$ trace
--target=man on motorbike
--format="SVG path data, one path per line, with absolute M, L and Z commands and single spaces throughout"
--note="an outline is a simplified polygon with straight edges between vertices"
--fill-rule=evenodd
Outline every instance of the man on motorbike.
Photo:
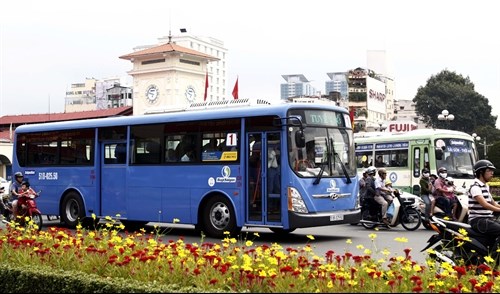
M 393 198 L 392 193 L 393 192 L 391 188 L 386 186 L 385 182 L 386 178 L 387 172 L 385 168 L 379 168 L 378 171 L 378 176 L 375 181 L 376 195 L 374 199 L 377 203 L 381 205 L 382 220 L 384 224 L 388 225 L 390 222 L 387 216 L 387 211 L 388 205 L 392 202 Z
M 18 198 L 20 195 L 21 189 L 21 185 L 23 181 L 24 176 L 23 176 L 22 172 L 16 172 L 14 175 L 15 180 L 13 182 L 10 189 L 10 201 L 12 204 L 13 212 L 13 216 L 15 220 L 17 217 L 17 210 Z
M 376 194 L 375 181 L 374 177 L 376 173 L 376 168 L 372 166 L 369 166 L 365 171 L 366 176 L 365 181 L 365 187 L 366 191 L 364 193 L 363 201 L 366 201 L 366 199 L 374 199 L 374 198 Z
M 446 215 L 451 218 L 454 218 L 452 214 L 452 204 L 447 196 L 450 192 L 450 188 L 446 184 L 447 173 L 447 169 L 444 167 L 440 167 L 438 170 L 438 179 L 436 179 L 434 184 L 435 188 L 435 203 L 438 207 L 442 209 Z
M 474 231 L 490 236 L 495 239 L 495 248 L 500 245 L 500 223 L 494 219 L 494 213 L 500 212 L 500 205 L 493 198 L 490 192 L 489 186 L 487 183 L 493 178 L 495 167 L 489 160 L 479 160 L 474 165 L 475 182 L 470 187 L 468 195 L 469 195 L 469 216 L 468 221 Z

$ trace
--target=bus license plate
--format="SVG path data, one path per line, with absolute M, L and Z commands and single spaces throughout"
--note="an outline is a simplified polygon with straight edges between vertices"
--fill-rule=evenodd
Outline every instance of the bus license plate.
M 342 221 L 344 219 L 344 215 L 340 214 L 341 215 L 335 214 L 330 216 L 330 221 Z

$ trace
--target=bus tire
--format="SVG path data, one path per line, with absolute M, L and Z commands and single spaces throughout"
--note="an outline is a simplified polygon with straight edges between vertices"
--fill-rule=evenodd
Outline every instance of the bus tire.
M 85 210 L 84 206 L 83 201 L 78 193 L 74 192 L 69 192 L 64 198 L 62 204 L 61 219 L 68 227 L 73 229 L 77 226 L 79 222 L 82 222 L 85 217 Z
M 236 222 L 236 215 L 233 206 L 227 198 L 221 195 L 216 195 L 209 199 L 204 206 L 201 217 L 202 227 L 204 231 L 208 236 L 216 238 L 221 238 L 225 237 L 225 232 L 229 232 L 230 235 L 237 235 L 241 231 L 241 227 L 237 227 Z

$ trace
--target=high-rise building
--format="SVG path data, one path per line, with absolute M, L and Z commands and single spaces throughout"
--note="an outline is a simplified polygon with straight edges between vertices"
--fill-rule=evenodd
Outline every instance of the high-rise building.
M 330 81 L 325 81 L 325 91 L 326 95 L 330 95 L 330 93 L 335 92 L 339 93 L 340 100 L 338 101 L 340 106 L 348 107 L 349 91 L 348 92 L 347 72 L 331 72 L 333 73 L 327 73 L 328 77 L 329 75 Z
M 286 82 L 280 85 L 280 98 L 286 100 L 293 97 L 308 97 L 316 95 L 316 89 L 311 85 L 309 80 L 307 80 L 305 76 L 301 74 L 296 74 L 292 75 L 282 75 Z

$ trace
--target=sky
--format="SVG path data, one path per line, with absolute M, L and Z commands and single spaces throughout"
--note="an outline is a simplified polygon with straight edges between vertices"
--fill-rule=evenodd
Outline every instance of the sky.
M 285 82 L 281 75 L 303 74 L 317 90 L 324 92 L 325 81 L 329 79 L 326 73 L 347 71 L 359 67 L 367 67 L 367 50 L 385 50 L 395 83 L 395 99 L 412 100 L 420 86 L 425 86 L 428 79 L 445 69 L 469 78 L 475 86 L 475 91 L 489 99 L 493 115 L 500 115 L 500 18 L 491 1 L 440 0 L 398 1 L 387 0 L 327 1 L 303 1 L 221 0 L 217 1 L 195 0 L 172 1 L 168 0 L 111 0 L 61 1 L 17 0 L 0 3 L 0 116 L 7 115 L 64 112 L 64 95 L 72 83 L 81 83 L 87 78 L 99 79 L 126 75 L 133 65 L 129 62 L 118 57 L 132 52 L 135 46 L 157 44 L 159 37 L 179 34 L 179 28 L 186 28 L 191 35 L 213 37 L 222 41 L 228 50 L 228 97 L 238 76 L 239 97 L 280 98 L 280 84 Z

